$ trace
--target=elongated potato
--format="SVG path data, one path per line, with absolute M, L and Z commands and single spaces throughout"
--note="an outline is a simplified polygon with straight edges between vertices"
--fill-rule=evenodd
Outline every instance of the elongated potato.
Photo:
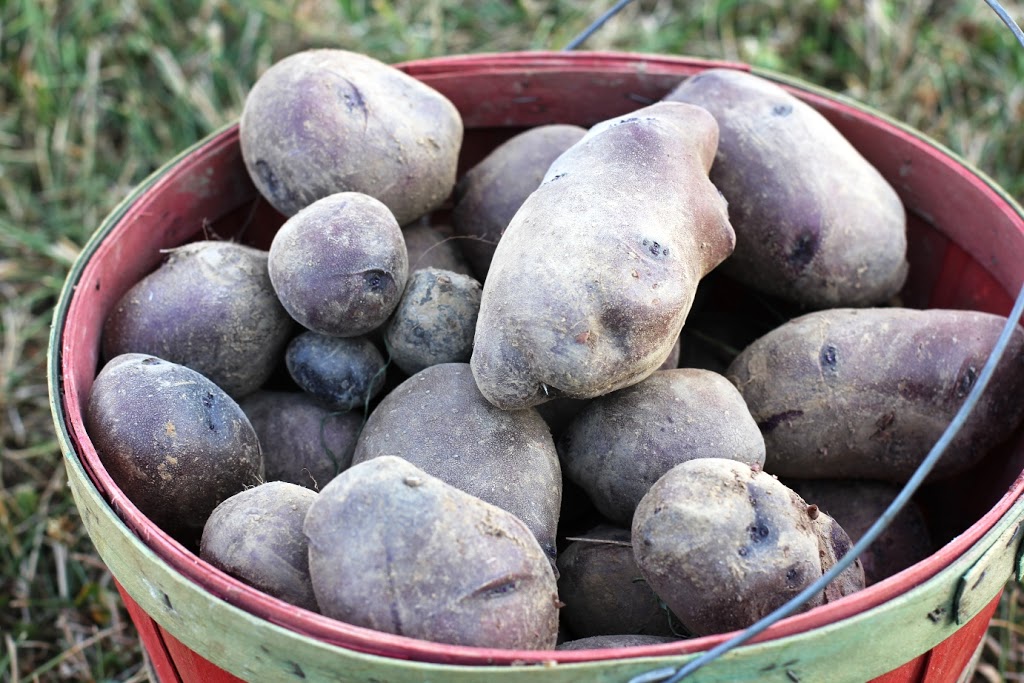
M 360 435 L 352 461 L 353 465 L 384 455 L 397 455 L 453 486 L 516 515 L 525 523 L 554 563 L 556 552 L 555 542 L 561 498 L 561 472 L 555 445 L 545 423 L 536 410 L 502 411 L 487 402 L 477 389 L 467 363 L 448 363 L 431 366 L 411 377 L 390 392 L 372 412 Z
M 741 395 L 723 375 L 699 369 L 659 370 L 639 383 L 593 400 L 584 407 L 559 439 L 559 452 L 566 475 L 583 488 L 600 512 L 611 521 L 624 526 L 629 526 L 637 505 L 653 484 L 674 466 L 687 460 L 712 457 L 728 458 L 761 468 L 765 460 L 764 440 Z
M 398 457 L 384 456 L 353 466 L 328 484 L 310 507 L 303 527 L 309 542 L 309 568 L 317 602 L 325 615 L 356 625 L 430 641 L 473 646 L 518 649 L 553 649 L 557 640 L 558 616 L 557 588 L 551 565 L 528 529 L 517 517 L 451 486 Z
M 638 566 L 648 583 L 692 635 L 705 635 L 745 628 L 788 601 L 832 568 L 851 546 L 849 537 L 835 521 L 806 502 L 769 474 L 728 459 L 706 458 L 683 462 L 658 480 L 641 502 L 632 523 L 632 544 Z M 804 611 L 864 588 L 864 570 L 858 559 L 803 607 Z
M 707 177 L 717 146 L 717 124 L 704 109 L 677 103 L 659 103 L 599 124 L 553 163 L 540 187 L 529 196 L 504 233 L 492 261 L 484 289 L 471 364 L 480 391 L 499 408 L 514 409 L 536 405 L 557 396 L 589 398 L 633 384 L 654 372 L 669 354 L 691 306 L 698 281 L 732 252 L 735 237 L 727 217 L 726 203 Z
M 726 373 L 742 394 L 764 436 L 767 450 L 765 469 L 784 478 L 864 478 L 906 482 L 942 434 L 974 384 L 1007 319 L 978 311 L 889 309 L 831 309 L 798 317 L 755 341 L 735 359 Z M 986 392 L 933 471 L 933 478 L 947 477 L 971 467 L 992 447 L 1009 436 L 1024 414 L 1024 331 L 1018 326 Z
M 440 93 L 398 69 L 370 57 L 339 49 L 314 49 L 295 53 L 277 62 L 261 75 L 247 96 L 239 124 L 241 150 L 247 170 L 262 195 L 280 212 L 289 217 L 320 198 L 339 192 L 362 192 L 383 202 L 403 226 L 440 205 L 453 189 L 464 127 L 457 108 Z
M 899 292 L 907 273 L 905 212 L 899 197 L 878 171 L 815 109 L 765 78 L 731 69 L 710 69 L 688 79 L 664 99 L 701 106 L 713 114 L 720 128 L 719 148 L 710 178 L 729 201 L 729 216 L 738 238 L 735 253 L 723 266 L 724 271 L 760 290 L 816 308 L 881 304 Z
M 498 242 L 510 221 L 526 199 L 541 183 L 552 162 L 586 134 L 586 129 L 573 125 L 554 124 L 535 127 L 514 136 L 496 148 L 461 178 L 455 188 L 455 205 L 452 215 L 452 226 L 460 238 L 459 242 L 478 280 L 485 280 Z

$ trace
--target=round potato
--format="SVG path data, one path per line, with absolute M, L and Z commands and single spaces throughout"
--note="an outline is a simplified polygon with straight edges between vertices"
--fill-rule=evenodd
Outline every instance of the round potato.
M 380 392 L 385 383 L 386 363 L 378 348 L 367 337 L 349 338 L 339 338 L 308 331 L 297 336 L 289 343 L 285 357 L 288 372 L 298 386 L 330 408 L 342 412 L 364 407 Z

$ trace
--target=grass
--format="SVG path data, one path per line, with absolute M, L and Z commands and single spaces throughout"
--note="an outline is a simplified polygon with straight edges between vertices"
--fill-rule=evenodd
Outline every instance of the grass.
M 451 53 L 559 48 L 612 3 L 601 0 L 506 0 L 401 2 L 397 0 L 253 0 L 245 4 L 214 0 L 82 0 L 8 0 L 0 5 L 0 200 L 0 637 L 0 680 L 140 681 L 147 679 L 136 637 L 112 584 L 83 531 L 67 486 L 47 402 L 45 364 L 51 310 L 70 264 L 100 219 L 130 188 L 175 153 L 238 116 L 247 89 L 268 65 L 295 50 L 317 46 L 347 47 L 391 62 Z M 792 74 L 866 102 L 928 133 L 981 168 L 1017 198 L 1024 196 L 1024 138 L 1016 133 L 1024 106 L 1024 53 L 985 5 L 977 0 L 866 0 L 854 3 L 825 0 L 678 3 L 667 0 L 639 0 L 587 42 L 585 48 L 685 54 L 741 60 Z M 989 632 L 977 680 L 1018 681 L 1023 670 L 1021 591 L 1011 587 Z M 1024 5 L 1010 3 L 1010 14 L 1024 19 Z

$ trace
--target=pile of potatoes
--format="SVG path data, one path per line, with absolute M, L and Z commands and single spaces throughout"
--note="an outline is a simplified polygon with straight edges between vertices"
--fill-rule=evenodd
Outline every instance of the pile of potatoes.
M 290 604 L 359 626 L 442 643 L 516 649 L 573 649 L 662 642 L 743 628 L 789 600 L 840 560 L 912 474 L 972 387 L 1006 319 L 980 312 L 902 308 L 897 297 L 907 276 L 905 211 L 886 180 L 818 112 L 770 82 L 739 71 L 712 68 L 684 81 L 666 99 L 588 129 L 554 123 L 517 133 L 457 178 L 463 127 L 458 110 L 439 92 L 365 55 L 326 49 L 296 53 L 272 66 L 251 89 L 240 122 L 240 146 L 251 180 L 284 220 L 268 251 L 226 241 L 200 240 L 170 251 L 162 265 L 127 292 L 104 323 L 102 366 L 89 399 L 85 423 L 103 462 L 129 499 L 157 525 L 217 568 Z M 935 479 L 965 472 L 1016 428 L 1024 406 L 1024 331 L 1018 328 L 990 389 L 935 472 Z M 864 556 L 804 607 L 825 604 L 898 572 L 934 551 L 922 510 L 911 505 Z M 707 292 L 723 283 L 792 313 L 759 327 L 716 316 Z

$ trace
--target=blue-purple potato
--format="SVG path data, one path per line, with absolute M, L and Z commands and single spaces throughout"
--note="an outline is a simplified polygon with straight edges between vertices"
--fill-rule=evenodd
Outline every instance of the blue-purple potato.
M 552 162 L 586 134 L 586 129 L 575 125 L 551 124 L 529 129 L 512 137 L 494 149 L 459 180 L 454 191 L 455 204 L 452 214 L 452 225 L 461 242 L 462 249 L 476 276 L 482 283 L 485 279 L 497 244 L 510 221 L 529 195 L 538 188 Z
M 122 296 L 105 321 L 102 338 L 104 357 L 108 359 L 126 353 L 142 353 L 187 366 L 209 378 L 234 398 L 239 398 L 258 389 L 271 375 L 282 358 L 285 347 L 294 329 L 294 324 L 274 293 L 268 273 L 268 254 L 264 251 L 230 242 L 200 241 L 171 250 L 163 264 L 137 283 Z
M 201 539 L 199 557 L 222 571 L 267 594 L 299 607 L 315 612 L 319 611 L 309 574 L 308 545 L 302 529 L 305 517 L 317 494 L 308 488 L 280 481 L 269 481 L 233 495 L 215 508 L 207 521 Z
M 386 361 L 372 341 L 365 337 L 334 337 L 310 331 L 306 331 L 294 337 L 287 347 L 285 356 L 286 366 L 291 377 L 300 388 L 333 410 L 346 411 L 364 407 L 385 387 Z
M 805 500 L 830 516 L 847 532 L 854 543 L 860 540 L 900 493 L 902 487 L 893 483 L 859 479 L 787 479 L 783 482 Z M 932 540 L 922 509 L 912 498 L 890 522 L 877 538 L 861 555 L 867 586 L 879 582 L 926 558 L 937 549 Z
M 384 456 L 354 465 L 325 486 L 306 516 L 304 531 L 309 543 L 310 572 L 317 601 L 323 614 L 348 623 L 398 635 L 451 644 L 508 649 L 554 649 L 558 630 L 558 602 L 556 582 L 551 565 L 530 531 L 516 516 L 447 484 L 397 456 Z
M 615 634 L 586 637 L 560 643 L 555 649 L 566 651 L 634 647 L 663 644 L 680 640 L 674 637 L 627 634 Z
M 665 100 L 687 103 L 705 108 L 713 114 L 720 128 L 719 146 L 710 177 L 729 202 L 729 216 L 737 235 L 735 252 L 723 265 L 723 270 L 756 289 L 816 308 L 883 304 L 900 291 L 907 275 L 905 210 L 895 190 L 825 117 L 782 87 L 762 77 L 731 69 L 708 69 L 682 82 Z
M 806 502 L 770 474 L 729 459 L 704 458 L 680 463 L 658 480 L 638 506 L 632 525 L 632 543 L 637 563 L 648 584 L 678 618 L 687 632 L 699 636 L 733 631 L 747 627 L 778 608 L 822 576 L 844 556 L 851 545 L 849 537 L 835 521 Z M 803 605 L 803 610 L 834 601 L 865 587 L 863 567 L 858 558 L 820 593 Z
M 563 626 L 574 639 L 596 636 L 627 635 L 656 636 L 679 639 L 678 620 L 673 626 L 673 619 L 668 610 L 642 577 L 634 556 L 629 530 L 602 524 L 582 534 L 565 539 L 569 542 L 557 558 L 559 598 L 564 604 L 560 612 Z
M 365 335 L 384 323 L 397 305 L 408 278 L 407 251 L 401 229 L 388 208 L 372 197 L 357 193 L 338 193 L 320 199 L 288 219 L 274 236 L 269 252 L 269 272 L 274 291 L 289 314 L 307 329 L 336 337 L 349 337 Z
M 353 466 L 384 455 L 397 455 L 451 485 L 519 517 L 532 532 L 553 563 L 556 556 L 556 535 L 561 497 L 561 471 L 555 446 L 547 426 L 536 410 L 503 411 L 488 403 L 477 389 L 468 365 L 463 362 L 431 366 L 409 378 L 384 397 L 370 415 L 359 438 L 353 458 Z
M 341 411 L 329 408 L 321 401 L 305 392 L 266 391 L 262 390 L 243 398 L 239 403 L 257 433 L 264 456 L 266 481 L 283 481 L 317 491 L 351 464 L 352 455 L 363 421 L 362 411 Z
M 726 202 L 707 176 L 717 148 L 717 123 L 704 109 L 678 103 L 659 103 L 598 124 L 551 165 L 540 187 L 528 197 L 502 236 L 489 269 L 482 298 L 471 364 L 480 391 L 496 406 L 508 410 L 530 407 L 557 397 L 587 398 L 602 395 L 638 382 L 656 370 L 669 355 L 691 307 L 698 282 L 732 252 L 736 240 L 728 219 Z
M 403 226 L 442 204 L 454 187 L 458 155 L 462 145 L 463 125 L 458 109 L 440 93 L 398 69 L 370 57 L 338 49 L 313 49 L 297 52 L 276 62 L 259 77 L 247 95 L 239 123 L 241 151 L 249 174 L 261 194 L 282 214 L 289 217 L 320 198 L 340 192 L 362 192 L 383 202 Z
M 410 275 L 415 270 L 426 268 L 435 268 L 446 270 L 473 277 L 474 274 L 467 261 L 460 245 L 461 240 L 446 233 L 437 226 L 422 222 L 418 222 L 411 225 L 403 226 L 402 231 L 407 249 Z
M 144 354 L 122 354 L 110 360 L 97 375 L 91 389 L 85 414 L 85 427 L 108 473 L 132 503 L 156 525 L 185 544 L 197 539 L 212 510 L 228 497 L 261 481 L 265 469 L 257 435 L 239 405 L 214 383 L 193 369 Z
M 390 358 L 405 374 L 412 375 L 429 366 L 444 363 L 466 363 L 470 360 L 482 289 L 480 283 L 470 276 L 433 268 L 424 268 L 412 273 L 397 307 L 386 324 L 385 337 Z
M 1004 316 L 967 310 L 888 308 L 866 309 L 847 308 L 818 311 L 793 319 L 753 342 L 734 360 L 726 373 L 742 394 L 766 441 L 766 470 L 783 478 L 868 478 L 901 483 L 909 479 L 947 427 L 972 388 L 1007 320 Z M 1018 325 L 989 385 L 931 474 L 932 479 L 946 478 L 969 469 L 993 447 L 1008 437 L 1022 419 L 1024 404 L 1024 331 Z
M 604 518 L 623 526 L 629 526 L 637 505 L 653 484 L 678 463 L 699 458 L 729 458 L 754 467 L 762 467 L 766 457 L 764 440 L 740 393 L 723 375 L 700 369 L 659 370 L 639 383 L 590 401 L 562 433 L 558 445 L 564 473 L 585 490 Z

